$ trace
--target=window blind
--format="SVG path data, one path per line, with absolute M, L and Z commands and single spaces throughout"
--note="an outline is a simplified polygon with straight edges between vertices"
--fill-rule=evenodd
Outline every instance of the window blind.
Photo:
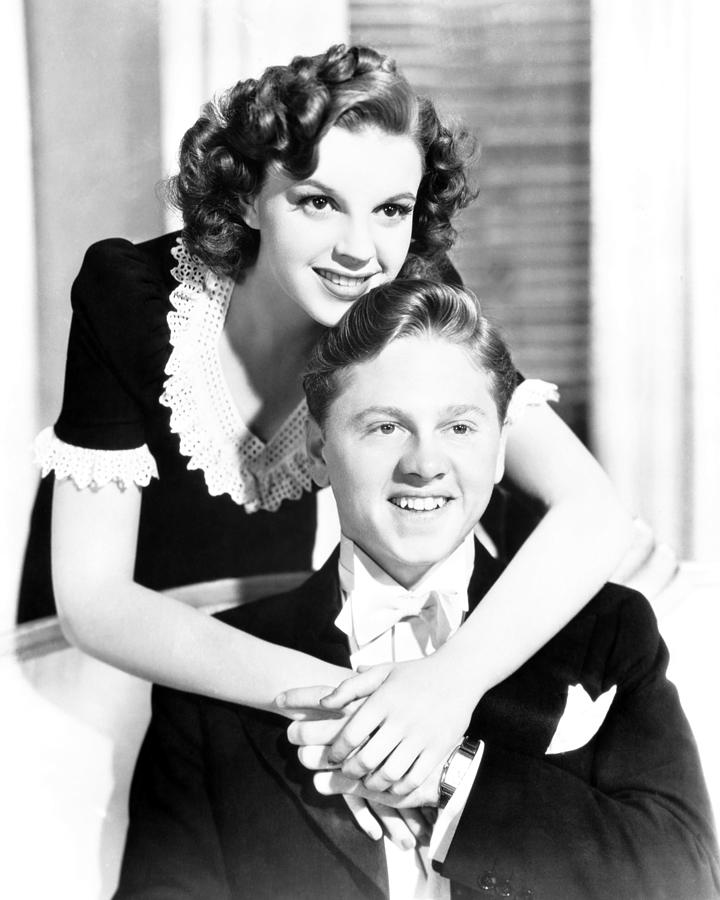
M 527 375 L 559 383 L 562 399 L 558 411 L 582 439 L 586 439 L 588 385 L 590 0 L 474 0 L 350 0 L 351 38 L 393 55 L 418 92 L 431 96 L 444 113 L 460 117 L 478 138 L 480 153 L 472 174 L 480 195 L 459 221 L 460 238 L 452 256 L 466 284 L 479 294 L 489 315 L 500 324 L 512 346 L 518 368 Z

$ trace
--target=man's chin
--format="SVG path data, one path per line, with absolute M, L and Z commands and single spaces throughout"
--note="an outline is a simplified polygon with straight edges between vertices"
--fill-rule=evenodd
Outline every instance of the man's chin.
M 406 585 L 417 582 L 435 566 L 447 559 L 453 552 L 455 545 L 443 545 L 440 549 L 437 544 L 427 548 L 416 547 L 405 549 L 395 548 L 390 558 L 386 557 L 386 561 L 381 563 L 382 568 L 398 582 Z

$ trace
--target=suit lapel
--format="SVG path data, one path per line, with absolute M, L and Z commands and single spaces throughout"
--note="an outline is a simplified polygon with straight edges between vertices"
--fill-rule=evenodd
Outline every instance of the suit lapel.
M 468 613 L 472 612 L 499 576 L 503 567 L 499 561 L 493 558 L 479 542 L 475 539 L 475 560 L 473 570 L 468 588 Z
M 256 751 L 274 771 L 289 792 L 295 797 L 299 807 L 312 822 L 324 841 L 330 845 L 357 882 L 364 897 L 388 897 L 387 874 L 382 842 L 371 841 L 359 830 L 342 797 L 325 797 L 318 794 L 313 785 L 312 774 L 300 764 L 295 747 L 288 743 L 285 732 L 289 721 L 271 714 L 265 714 L 238 708 L 247 734 Z M 312 576 L 297 592 L 296 600 L 302 613 L 295 621 L 295 633 L 292 638 L 292 647 L 336 665 L 350 667 L 349 654 L 346 636 L 333 625 L 341 604 L 336 551 L 319 571 Z

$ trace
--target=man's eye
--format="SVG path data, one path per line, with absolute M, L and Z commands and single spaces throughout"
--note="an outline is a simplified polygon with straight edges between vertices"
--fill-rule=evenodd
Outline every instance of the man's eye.
M 379 426 L 378 430 L 381 434 L 388 435 L 392 434 L 396 431 L 396 426 L 392 423 L 384 423 Z
M 468 425 L 463 423 L 457 423 L 452 426 L 453 433 L 460 435 L 465 435 L 469 433 L 470 429 Z

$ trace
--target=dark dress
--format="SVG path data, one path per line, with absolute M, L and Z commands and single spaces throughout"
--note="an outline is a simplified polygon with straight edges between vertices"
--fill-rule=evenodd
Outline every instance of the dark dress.
M 143 487 L 135 575 L 139 583 L 156 590 L 217 579 L 280 572 L 310 570 L 317 520 L 315 496 L 307 473 L 297 476 L 281 503 L 273 502 L 252 512 L 217 485 L 209 491 L 207 474 L 187 452 L 181 452 L 179 435 L 171 430 L 171 409 L 161 400 L 168 381 L 166 367 L 173 351 L 168 315 L 175 306 L 169 295 L 179 286 L 176 279 L 178 232 L 135 245 L 124 239 L 107 239 L 90 247 L 72 289 L 72 315 L 62 409 L 54 428 L 55 436 L 66 445 L 100 451 L 128 451 L 145 446 L 156 463 L 158 476 Z M 50 571 L 50 513 L 54 473 L 42 478 L 32 515 L 19 596 L 18 622 L 55 614 Z M 510 530 L 506 526 L 508 498 L 504 491 L 497 491 L 483 522 L 504 556 L 510 553 L 535 523 L 536 516 L 517 498 L 521 511 Z M 201 280 L 186 256 L 184 275 L 191 288 Z M 442 275 L 449 281 L 459 279 L 450 264 Z

